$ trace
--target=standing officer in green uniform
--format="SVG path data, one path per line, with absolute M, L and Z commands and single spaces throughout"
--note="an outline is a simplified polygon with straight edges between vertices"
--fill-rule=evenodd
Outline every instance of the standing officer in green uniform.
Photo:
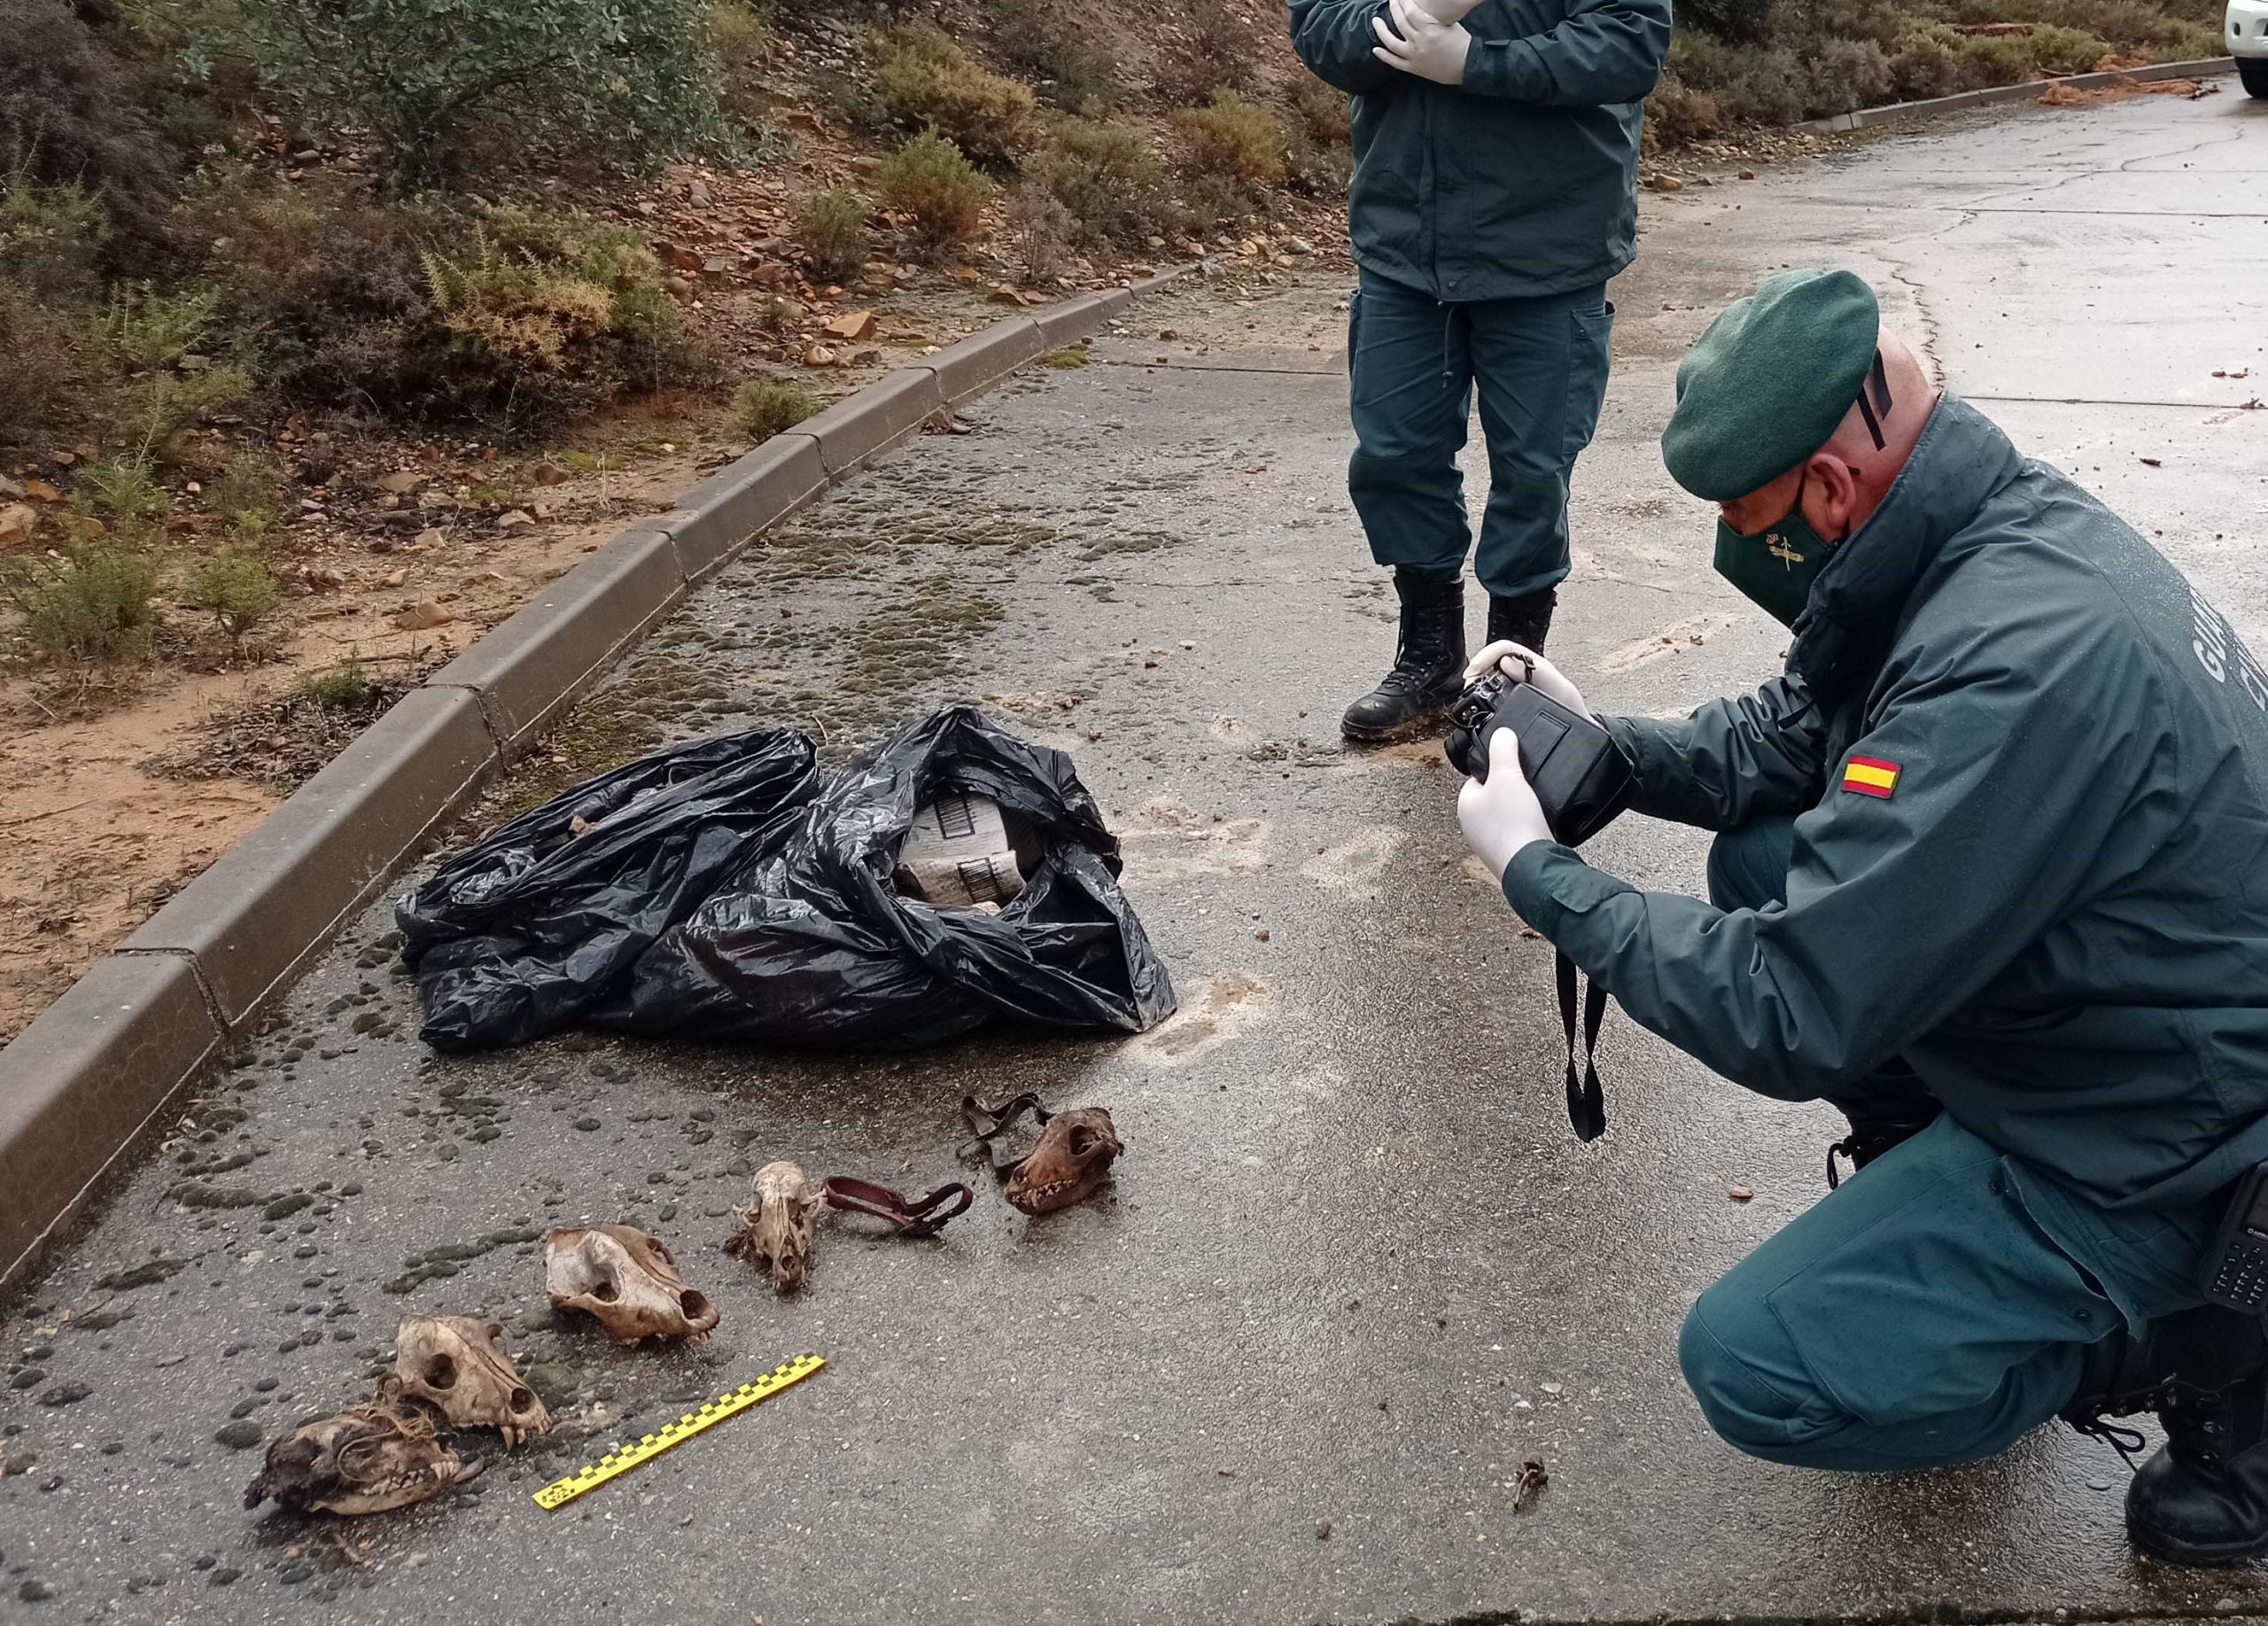
M 1462 567 L 1471 539 L 1458 463 L 1475 385 L 1489 455 L 1490 487 L 1474 563 L 1489 598 L 1488 635 L 1542 646 L 1569 560 L 1566 506 L 1570 470 L 1594 432 L 1606 382 L 1612 314 L 1604 286 L 1634 258 L 1641 105 L 1660 73 L 1670 35 L 1670 0 L 1289 0 L 1292 43 L 1312 72 L 1353 97 L 1352 248 L 1361 271 L 1348 321 L 1352 416 L 1357 440 L 1348 486 L 1377 563 L 1392 567 L 1402 611 L 1393 669 L 1344 715 L 1348 737 L 1374 743 L 1411 735 L 1441 714 L 1458 690 L 1466 657 Z
M 2268 1158 L 2268 677 L 2218 612 L 2140 536 L 2057 471 L 2025 457 L 1973 407 L 1934 390 L 1912 349 L 1880 330 L 1875 297 L 1848 272 L 1780 274 L 1720 315 L 1684 360 L 1662 454 L 1681 486 L 1720 507 L 1716 568 L 1794 633 L 1785 671 L 1751 696 L 1707 704 L 1685 720 L 1600 719 L 1634 766 L 1636 811 L 1715 830 L 1707 901 L 1635 890 L 1553 842 L 1504 735 L 1459 805 L 1465 832 L 1520 914 L 1648 1027 L 1735 1082 L 1780 1100 L 1827 1099 L 1852 1116 L 1857 1172 L 1698 1297 L 1680 1344 L 1685 1375 L 1714 1428 L 1740 1450 L 1781 1463 L 1837 1469 L 1911 1469 L 1989 1456 L 2059 1413 L 2132 1451 L 2141 1438 L 2101 1419 L 2155 1410 L 2168 1440 L 2130 1487 L 2128 1527 L 2140 1546 L 2180 1562 L 2231 1563 L 2268 1552 L 2268 1365 L 2259 1319 L 2205 1303 L 2195 1272 L 2234 1182 Z M 1564 675 L 1539 662 L 1533 681 L 1566 704 L 1582 704 Z

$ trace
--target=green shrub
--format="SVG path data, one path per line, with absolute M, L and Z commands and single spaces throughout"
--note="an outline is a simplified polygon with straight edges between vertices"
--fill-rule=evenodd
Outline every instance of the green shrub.
M 1060 274 L 1077 222 L 1052 191 L 1037 181 L 1027 179 L 1018 185 L 1009 198 L 1005 221 L 1016 251 L 1023 280 L 1034 284 L 1044 283 Z
M 438 324 L 440 354 L 423 360 L 432 398 L 499 416 L 513 430 L 529 429 L 602 403 L 624 388 L 651 390 L 672 379 L 692 383 L 707 367 L 688 337 L 653 252 L 625 230 L 577 216 L 498 208 L 472 230 L 467 246 L 451 253 L 430 246 L 420 253 L 431 320 Z
M 806 419 L 819 408 L 817 401 L 804 386 L 794 381 L 757 376 L 745 380 L 734 393 L 728 415 L 733 427 L 752 443 L 758 444 Z
M 23 177 L 102 196 L 125 225 L 137 235 L 152 230 L 167 204 L 173 167 L 170 154 L 152 133 L 137 105 L 134 80 L 83 19 L 97 8 L 65 0 L 0 0 L 0 41 L 6 42 L 0 66 L 0 162 L 13 163 Z
M 1286 171 L 1286 139 L 1282 123 L 1273 110 L 1231 89 L 1218 90 L 1208 107 L 1178 109 L 1171 118 L 1200 172 L 1251 183 L 1273 184 L 1284 180 Z
M 193 351 L 214 328 L 221 299 L 216 289 L 204 288 L 171 295 L 144 292 L 137 296 L 115 291 L 97 319 L 98 331 L 120 359 L 133 368 L 148 369 L 169 366 Z
M 0 274 L 50 301 L 75 297 L 90 290 L 97 281 L 100 260 L 110 232 L 109 212 L 97 193 L 76 183 L 45 184 L 32 179 L 27 167 L 0 173 Z
M 1698 28 L 1717 39 L 1744 44 L 1762 43 L 1770 32 L 1774 16 L 1774 0 L 1682 0 L 1675 19 L 1680 27 Z
M 237 0 L 208 12 L 204 50 L 214 55 L 238 53 L 255 65 L 265 85 L 295 97 L 309 123 L 339 132 L 362 126 L 377 138 L 397 184 L 412 187 L 452 180 L 481 131 L 507 130 L 520 149 L 533 142 L 627 168 L 644 168 L 697 147 L 731 142 L 718 103 L 707 0 Z
M 294 687 L 300 697 L 327 711 L 351 711 L 369 705 L 380 697 L 381 689 L 359 662 L 351 659 L 338 665 L 303 675 Z
M 1091 28 L 1066 0 L 996 0 L 991 8 L 996 47 L 1006 62 L 1038 82 L 1039 93 L 1055 106 L 1090 116 L 1106 110 L 1121 94 L 1119 74 L 1113 55 L 1095 41 Z
M 1007 161 L 1028 143 L 1036 101 L 1029 86 L 986 70 L 954 41 L 930 25 L 915 24 L 891 30 L 882 37 L 874 85 L 881 112 L 894 123 L 911 128 L 932 128 L 951 139 L 965 155 L 984 162 Z
M 166 510 L 171 500 L 155 479 L 148 457 L 137 455 L 105 457 L 87 463 L 75 472 L 69 493 L 70 507 L 81 515 L 128 521 L 152 517 Z
M 1050 127 L 1046 142 L 1026 163 L 1027 173 L 1060 201 L 1071 216 L 1078 235 L 1090 242 L 1138 245 L 1148 237 L 1172 230 L 1178 223 L 1169 177 L 1145 130 L 1130 125 L 1079 119 L 1062 119 Z
M 883 159 L 877 178 L 882 195 L 889 206 L 912 216 L 917 238 L 933 253 L 975 237 L 981 228 L 983 211 L 994 194 L 991 183 L 967 159 L 954 143 L 931 128 L 914 137 Z
M 825 281 L 845 282 L 858 273 L 866 261 L 869 209 L 864 199 L 846 190 L 835 189 L 807 195 L 798 201 L 794 211 L 793 236 L 812 274 Z
M 1961 36 L 1943 27 L 1934 25 L 1903 35 L 1889 52 L 1887 59 L 1895 94 L 1903 100 L 1929 99 L 1959 93 L 1977 87 L 1971 69 L 1961 49 Z
M 0 370 L 0 445 L 24 445 L 53 432 L 66 423 L 71 409 L 89 406 L 89 367 L 73 324 L 50 310 L 27 287 L 0 279 L 0 356 L 7 359 Z
M 82 548 L 66 561 L 36 560 L 0 564 L 0 598 L 19 611 L 24 635 L 35 654 L 55 663 L 106 663 L 141 658 L 148 653 L 159 623 L 155 603 L 160 573 L 155 563 L 144 556 L 107 548 Z
M 1351 140 L 1351 100 L 1346 93 L 1309 74 L 1295 82 L 1292 102 L 1309 140 L 1320 146 L 1344 144 Z
M 276 579 L 264 561 L 247 552 L 223 552 L 192 566 L 180 598 L 184 605 L 211 614 L 231 642 L 240 647 L 245 636 L 280 607 L 282 596 Z

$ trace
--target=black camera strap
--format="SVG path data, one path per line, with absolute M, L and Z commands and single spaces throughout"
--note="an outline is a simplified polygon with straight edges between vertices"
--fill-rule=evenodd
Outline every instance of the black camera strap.
M 1596 1047 L 1607 1002 L 1607 991 L 1592 978 L 1582 1000 L 1582 1063 L 1579 1073 L 1577 1053 L 1577 1000 L 1578 968 L 1564 952 L 1557 955 L 1557 999 L 1567 1045 L 1566 1101 L 1570 1124 L 1579 1140 L 1588 1141 L 1598 1138 L 1606 1128 L 1603 1092 L 1595 1062 Z

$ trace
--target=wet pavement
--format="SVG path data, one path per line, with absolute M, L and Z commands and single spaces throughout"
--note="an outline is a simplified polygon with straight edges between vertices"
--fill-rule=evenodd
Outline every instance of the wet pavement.
M 2047 1431 L 1989 1465 L 1897 1478 L 1837 1477 L 1751 1463 L 1713 1440 L 1676 1377 L 1674 1332 L 1711 1279 L 1818 1195 L 1830 1114 L 1750 1099 L 1619 1019 L 1602 1046 L 1613 1129 L 1588 1148 L 1566 1133 L 1549 955 L 1466 862 L 1434 747 L 1345 754 L 1332 724 L 1391 646 L 1390 599 L 1347 509 L 1336 288 L 1312 283 L 1250 310 L 1161 300 L 1077 369 L 1022 380 L 856 481 L 695 598 L 491 812 L 661 739 L 762 719 L 810 726 L 836 755 L 930 703 L 982 696 L 1033 735 L 1070 749 L 1127 844 L 1126 886 L 1177 979 L 1182 1014 L 1133 1041 L 984 1041 L 911 1056 L 785 1055 L 575 1036 L 484 1059 L 428 1054 L 374 909 L 28 1298 L 0 1339 L 0 1619 L 165 1621 L 1040 1622 L 2183 1616 L 2268 1607 L 2268 1574 L 2182 1572 L 2135 1559 L 2119 1531 L 2124 1468 L 2103 1448 Z M 1707 572 L 1710 517 L 1668 485 L 1653 453 L 1677 355 L 1720 303 L 1780 264 L 1849 264 L 2028 449 L 2068 466 L 2190 568 L 2257 647 L 2268 647 L 2268 414 L 2244 408 L 2268 377 L 2254 301 L 2268 252 L 2268 109 L 2226 94 L 1956 123 L 1650 203 L 1641 266 L 1619 284 L 1618 371 L 1574 505 L 1579 552 L 1553 650 L 1604 708 L 1666 712 L 1768 675 L 1784 637 Z M 361 1395 L 406 1311 L 500 1319 L 560 1426 L 516 1455 L 469 1437 L 487 1474 L 452 1498 L 348 1524 L 242 1511 L 260 1435 Z M 1112 1108 L 1127 1150 L 1107 1200 L 1029 1222 L 989 1193 L 940 1240 L 902 1243 L 824 1223 L 810 1290 L 783 1303 L 720 1249 L 753 1167 L 777 1155 L 920 1190 L 953 1176 L 959 1099 L 1022 1089 Z M 627 1354 L 545 1308 L 534 1239 L 544 1225 L 619 1218 L 662 1233 L 724 1321 L 705 1349 Z M 603 1448 L 804 1350 L 831 1362 L 816 1379 L 554 1513 L 528 1495 Z M 1698 888 L 1702 837 L 1630 819 L 1596 843 L 1595 860 L 1646 886 Z M 1550 1481 L 1523 1509 L 1518 1477 L 1534 1458 Z

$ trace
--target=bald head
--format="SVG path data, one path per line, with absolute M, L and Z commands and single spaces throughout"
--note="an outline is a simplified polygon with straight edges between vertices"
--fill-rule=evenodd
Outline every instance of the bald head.
M 1744 535 L 1757 533 L 1788 515 L 1800 491 L 1805 517 L 1823 538 L 1841 539 L 1864 524 L 1886 495 L 1913 451 L 1940 395 L 1919 353 L 1900 337 L 1884 329 L 1876 340 L 1891 402 L 1889 410 L 1874 415 L 1884 444 L 1878 449 L 1864 413 L 1854 400 L 1829 440 L 1811 455 L 1754 491 L 1719 504 L 1727 522 Z

